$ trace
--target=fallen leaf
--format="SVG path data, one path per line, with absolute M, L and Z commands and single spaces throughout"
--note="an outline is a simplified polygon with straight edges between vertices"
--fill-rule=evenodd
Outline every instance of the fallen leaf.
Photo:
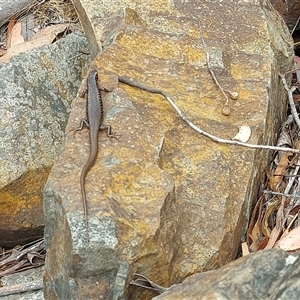
M 35 48 L 42 46 L 42 45 L 51 44 L 58 34 L 65 31 L 68 25 L 64 24 L 57 24 L 55 25 L 49 26 L 40 30 L 31 40 L 14 46 L 15 47 L 12 47 L 7 50 L 6 54 L 1 57 L 0 58 L 0 62 L 4 62 L 5 63 L 9 61 L 12 57 L 16 55 L 29 50 Z
M 258 239 L 259 239 L 259 238 L 261 235 L 260 225 L 261 221 L 259 219 L 255 224 L 250 234 L 249 234 L 253 242 Z
M 256 252 L 258 249 L 261 243 L 262 242 L 258 240 L 260 239 L 256 239 L 250 246 L 249 248 L 250 252 Z
M 16 22 L 12 29 L 11 36 L 11 47 L 13 47 L 15 45 L 20 44 L 24 42 L 24 38 L 21 33 L 22 31 L 22 23 L 20 22 Z
M 292 230 L 286 235 L 275 243 L 273 248 L 278 248 L 282 249 L 286 251 L 291 251 L 295 250 L 300 249 L 300 225 Z
M 282 183 L 283 177 L 288 167 L 289 163 L 289 156 L 294 155 L 290 152 L 284 152 L 281 157 L 279 162 L 278 165 L 273 173 L 271 171 L 271 174 L 269 180 L 269 184 L 270 188 L 274 191 L 277 191 L 281 189 L 279 188 Z
M 290 212 L 290 215 L 296 215 L 300 209 L 300 204 L 298 204 L 294 206 Z
M 265 195 L 261 195 L 259 199 L 258 199 L 252 212 L 248 228 L 246 237 L 246 241 L 248 245 L 252 244 L 258 239 L 262 236 L 261 231 L 261 223 L 262 207 L 264 196 Z M 251 240 L 251 241 L 249 240 L 250 238 Z
M 247 125 L 242 125 L 239 129 L 239 131 L 233 139 L 233 140 L 237 140 L 241 142 L 246 143 L 249 139 L 251 135 L 251 128 Z
M 300 100 L 300 94 L 293 94 L 293 98 L 294 102 L 299 102 Z
M 273 248 L 273 247 L 277 240 L 282 230 L 281 231 L 282 226 L 282 222 L 284 218 L 283 215 L 283 209 L 282 204 L 277 211 L 276 216 L 276 226 L 272 229 L 269 240 L 265 248 L 263 249 L 269 249 Z
M 269 239 L 266 237 L 265 237 L 258 246 L 257 249 L 257 251 L 265 249 L 265 248 L 268 243 Z
M 6 48 L 10 48 L 11 46 L 11 40 L 12 34 L 12 30 L 16 22 L 16 20 L 12 17 L 9 21 L 7 26 L 6 41 Z
M 275 226 L 271 232 L 270 237 L 267 244 L 264 248 L 265 249 L 272 249 L 277 240 L 279 235 L 280 235 L 281 229 L 276 226 Z

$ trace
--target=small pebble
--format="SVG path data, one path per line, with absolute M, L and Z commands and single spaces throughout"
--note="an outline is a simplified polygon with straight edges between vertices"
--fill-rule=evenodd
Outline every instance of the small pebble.
M 223 115 L 228 116 L 229 115 L 231 111 L 229 107 L 230 106 L 225 105 L 222 109 L 222 113 Z
M 239 93 L 237 92 L 231 92 L 230 97 L 232 100 L 236 100 L 239 96 Z

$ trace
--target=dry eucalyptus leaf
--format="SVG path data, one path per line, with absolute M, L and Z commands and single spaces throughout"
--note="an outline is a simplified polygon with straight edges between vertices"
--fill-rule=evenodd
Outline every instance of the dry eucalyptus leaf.
M 13 47 L 15 45 L 20 44 L 24 42 L 24 38 L 21 33 L 22 29 L 22 23 L 20 22 L 16 22 L 12 29 L 11 34 L 11 47 Z
M 31 40 L 20 44 L 18 44 L 12 47 L 7 50 L 6 54 L 1 57 L 0 58 L 0 62 L 7 63 L 12 57 L 28 50 L 42 46 L 42 45 L 51 44 L 58 34 L 62 33 L 66 30 L 67 26 L 66 24 L 58 24 L 50 26 L 40 30 Z
M 251 135 L 251 128 L 247 125 L 242 125 L 239 129 L 239 131 L 233 139 L 233 140 L 237 140 L 241 142 L 246 143 L 249 139 Z
M 286 251 L 292 251 L 298 249 L 300 249 L 300 225 L 292 230 L 285 236 L 277 241 L 275 244 L 273 248 L 278 248 L 282 249 Z

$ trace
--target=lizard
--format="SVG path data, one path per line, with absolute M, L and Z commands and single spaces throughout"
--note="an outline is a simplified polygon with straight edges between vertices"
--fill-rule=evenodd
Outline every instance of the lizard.
M 89 128 L 90 148 L 88 160 L 86 162 L 81 171 L 80 180 L 80 186 L 84 212 L 84 217 L 86 232 L 86 236 L 87 242 L 89 242 L 88 223 L 88 214 L 86 194 L 85 185 L 85 181 L 87 174 L 93 165 L 95 161 L 96 157 L 98 153 L 98 134 L 100 130 L 107 130 L 107 138 L 114 138 L 118 140 L 117 135 L 113 134 L 111 126 L 103 124 L 104 115 L 102 98 L 97 84 L 98 78 L 98 74 L 96 70 L 92 70 L 89 74 L 87 78 L 87 93 L 86 114 L 86 118 L 82 119 L 79 126 L 74 133 L 82 130 L 84 126 Z

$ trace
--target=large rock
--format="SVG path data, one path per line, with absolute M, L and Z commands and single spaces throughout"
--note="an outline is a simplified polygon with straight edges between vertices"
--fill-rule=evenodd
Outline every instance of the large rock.
M 180 300 L 185 299 L 202 300 L 206 299 L 233 300 L 247 299 L 256 300 L 266 299 L 271 300 L 285 300 L 298 299 L 300 291 L 300 283 L 298 279 L 300 275 L 299 255 L 290 255 L 281 250 L 264 250 L 239 259 L 217 270 L 194 275 L 189 277 L 181 284 L 171 287 L 165 292 L 159 296 L 153 298 L 153 300 Z
M 34 2 L 34 0 L 21 0 L 23 1 L 15 0 L 8 1 L 4 0 L 0 0 L 0 19 L 1 27 L 3 23 L 7 22 L 8 19 L 19 12 L 27 6 L 30 6 L 30 3 Z
M 45 189 L 46 241 L 48 248 L 45 281 L 46 285 L 45 294 L 47 299 L 95 298 L 114 299 L 148 299 L 151 295 L 128 285 L 134 272 L 140 273 L 165 286 L 180 282 L 188 275 L 218 267 L 235 258 L 241 237 L 248 221 L 249 209 L 255 196 L 267 158 L 267 152 L 217 144 L 196 133 L 184 123 L 161 96 L 123 85 L 117 87 L 116 74 L 132 77 L 149 86 L 165 90 L 182 110 L 201 128 L 223 138 L 234 137 L 240 126 L 246 123 L 252 128 L 251 143 L 271 144 L 285 113 L 285 93 L 277 75 L 292 68 L 292 41 L 279 15 L 267 2 L 261 3 L 245 1 L 170 2 L 128 1 L 124 4 L 114 0 L 104 4 L 74 1 L 87 29 L 90 20 L 95 30 L 92 40 L 97 40 L 99 49 L 106 49 L 94 60 L 99 69 L 99 85 L 116 87 L 112 93 L 103 94 L 106 110 L 105 123 L 112 125 L 114 131 L 121 135 L 119 143 L 109 141 L 103 132 L 99 138 L 99 155 L 86 180 L 88 207 L 90 242 L 85 241 L 85 230 L 79 182 L 81 169 L 87 159 L 89 148 L 88 132 L 84 131 L 73 138 L 73 134 L 68 135 L 65 147 L 53 168 Z M 231 112 L 228 117 L 221 114 L 225 101 L 207 69 L 205 52 L 201 40 L 203 36 L 212 61 L 212 67 L 222 86 L 240 93 L 239 100 L 229 102 Z M 85 100 L 76 98 L 67 131 L 78 126 L 80 118 L 84 117 Z
M 58 154 L 64 139 L 64 132 L 72 100 L 76 94 L 81 79 L 80 74 L 87 60 L 86 56 L 79 58 L 73 58 L 81 55 L 80 50 L 85 51 L 87 46 L 86 40 L 82 35 L 72 34 L 51 45 L 46 45 L 18 55 L 10 59 L 9 63 L 0 63 L 0 97 L 1 101 L 0 144 L 0 204 L 1 208 L 0 229 L 0 245 L 4 247 L 13 247 L 17 244 L 24 244 L 43 236 L 44 219 L 43 210 L 43 190 L 54 159 Z M 65 59 L 70 56 L 70 60 Z

